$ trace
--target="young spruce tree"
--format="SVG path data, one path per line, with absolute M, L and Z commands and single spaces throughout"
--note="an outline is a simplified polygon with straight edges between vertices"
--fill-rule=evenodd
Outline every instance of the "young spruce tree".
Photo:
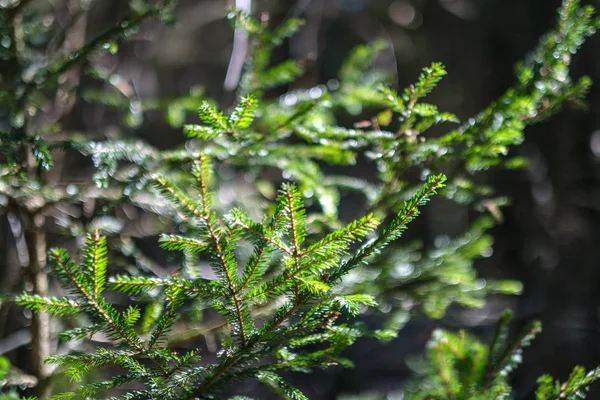
M 371 66 L 386 44 L 378 41 L 355 48 L 340 69 L 339 80 L 311 88 L 291 90 L 273 100 L 268 89 L 288 86 L 304 73 L 303 61 L 270 62 L 273 50 L 303 26 L 296 18 L 273 27 L 266 13 L 259 19 L 237 10 L 228 14 L 236 30 L 249 36 L 250 46 L 234 104 L 224 111 L 196 90 L 175 99 L 143 99 L 119 90 L 119 77 L 94 64 L 94 55 L 113 51 L 147 19 L 170 21 L 175 1 L 130 1 L 131 15 L 72 51 L 68 33 L 39 23 L 45 12 L 31 0 L 2 3 L 0 56 L 4 63 L 0 102 L 10 115 L 2 130 L 0 190 L 21 263 L 28 273 L 29 285 L 15 284 L 16 304 L 33 311 L 30 327 L 34 393 L 40 398 L 197 399 L 222 398 L 236 392 L 236 381 L 255 378 L 285 398 L 307 398 L 282 378 L 286 372 L 352 365 L 341 353 L 361 336 L 390 340 L 414 314 L 421 313 L 440 319 L 451 304 L 481 308 L 488 293 L 518 294 L 519 282 L 480 280 L 473 269 L 474 260 L 486 253 L 492 240 L 486 232 L 499 217 L 503 199 L 472 180 L 476 172 L 494 167 L 520 167 L 524 160 L 506 158 L 509 147 L 522 143 L 525 126 L 544 120 L 568 102 L 583 99 L 590 85 L 589 78 L 574 80 L 569 75 L 570 59 L 599 24 L 591 7 L 582 6 L 578 0 L 563 0 L 556 28 L 542 38 L 538 47 L 518 66 L 516 83 L 481 113 L 461 124 L 456 117 L 424 101 L 447 71 L 437 62 L 424 69 L 415 84 L 400 92 L 392 88 L 390 77 Z M 429 369 L 406 389 L 407 396 L 422 399 L 490 399 L 511 398 L 506 374 L 519 362 L 522 349 L 540 329 L 537 323 L 513 341 L 505 340 L 509 315 L 504 313 L 489 347 L 467 333 L 436 332 L 428 348 Z M 77 91 L 77 69 L 107 84 L 108 91 L 81 90 L 81 100 L 100 103 L 125 112 L 124 124 L 136 129 L 147 110 L 164 110 L 169 125 L 181 127 L 188 140 L 184 147 L 163 152 L 137 140 L 96 140 L 61 127 L 56 113 L 69 112 L 63 96 Z M 466 205 L 483 214 L 465 234 L 431 249 L 397 240 L 428 200 L 436 194 L 450 201 Z M 161 218 L 163 231 L 159 244 L 168 251 L 180 253 L 181 268 L 172 275 L 154 267 L 126 234 L 112 212 L 125 204 Z M 60 150 L 79 152 L 94 161 L 96 185 L 62 183 L 51 174 L 54 160 L 59 160 Z M 542 376 L 537 394 L 539 400 L 578 398 L 599 373 L 577 367 L 564 384 Z M 341 221 L 338 210 L 341 195 L 353 192 L 363 197 L 366 204 L 353 221 Z M 60 334 L 64 350 L 51 355 L 49 314 L 66 321 Z M 219 338 L 217 356 L 212 358 L 185 345 L 207 336 Z M 72 238 L 80 257 L 61 249 L 46 249 L 47 233 Z M 375 180 L 368 182 L 351 174 L 358 158 L 370 161 L 378 172 Z M 355 318 L 359 313 L 379 313 L 385 322 L 381 329 L 370 330 Z M 336 118 L 341 112 L 371 116 L 350 128 L 337 125 Z M 53 383 L 63 373 L 80 383 L 65 392 L 53 389 Z M 63 291 L 49 294 L 46 259 Z M 249 184 L 241 188 L 214 170 L 243 175 Z M 187 110 L 198 108 L 200 123 L 183 125 Z M 273 182 L 265 172 L 279 170 L 286 182 Z M 438 124 L 451 128 L 447 133 L 433 135 L 429 129 Z M 128 295 L 128 308 L 118 305 L 115 292 Z M 105 379 L 97 381 L 87 377 L 106 367 Z M 328 173 L 331 165 L 348 166 L 345 173 Z M 49 39 L 58 35 L 64 46 L 52 54 L 57 45 Z M 113 258 L 125 260 L 122 270 L 111 264 Z M 87 219 L 78 218 L 72 208 L 85 210 Z M 10 295 L 2 297 L 2 308 L 14 300 Z M 0 362 L 0 377 L 12 373 Z

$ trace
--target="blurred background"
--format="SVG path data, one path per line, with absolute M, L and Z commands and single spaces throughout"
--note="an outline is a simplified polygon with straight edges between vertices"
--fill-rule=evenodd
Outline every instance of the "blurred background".
M 526 143 L 512 152 L 530 159 L 529 169 L 517 171 L 490 171 L 479 178 L 512 199 L 512 205 L 504 210 L 504 222 L 493 230 L 496 239 L 493 255 L 478 263 L 479 273 L 485 277 L 518 279 L 526 285 L 523 296 L 512 298 L 492 298 L 487 308 L 472 313 L 453 309 L 442 322 L 416 318 L 388 345 L 366 340 L 356 344 L 347 355 L 357 363 L 353 370 L 319 371 L 310 376 L 296 375 L 288 377 L 312 399 L 336 399 L 342 394 L 395 391 L 409 375 L 411 360 L 421 354 L 432 330 L 437 327 L 475 326 L 507 307 L 513 308 L 520 324 L 539 318 L 545 330 L 524 353 L 524 363 L 513 375 L 517 398 L 531 398 L 537 377 L 546 372 L 563 379 L 577 363 L 591 368 L 600 364 L 600 267 L 600 55 L 600 35 L 594 36 L 574 58 L 573 76 L 590 75 L 596 83 L 588 98 L 589 111 L 566 109 L 548 122 L 527 129 Z M 513 81 L 513 65 L 535 46 L 540 36 L 554 25 L 560 0 L 237 0 L 239 5 L 251 5 L 253 12 L 269 11 L 275 22 L 294 15 L 306 19 L 306 26 L 275 55 L 275 59 L 296 58 L 307 60 L 307 73 L 296 85 L 307 88 L 334 78 L 343 59 L 353 46 L 381 37 L 394 47 L 380 58 L 378 67 L 395 72 L 400 89 L 415 80 L 422 67 L 438 60 L 447 66 L 448 74 L 428 100 L 465 120 L 502 94 Z M 179 0 L 174 27 L 148 24 L 115 55 L 100 60 L 142 98 L 184 95 L 194 86 L 227 107 L 234 95 L 224 87 L 232 52 L 233 32 L 224 17 L 231 0 Z M 62 116 L 67 127 L 104 133 L 121 126 L 120 116 L 97 105 L 75 103 L 73 111 Z M 469 211 L 461 210 L 429 211 L 418 221 L 420 234 L 427 241 L 441 233 L 457 234 L 468 226 Z M 128 11 L 128 3 L 121 0 L 90 1 L 90 7 L 79 23 L 88 37 L 110 26 Z M 159 113 L 149 113 L 140 128 L 130 132 L 158 147 L 168 148 L 184 142 L 180 130 L 170 127 Z M 57 17 L 68 16 L 69 1 L 51 1 Z M 80 86 L 99 84 L 82 76 Z M 248 395 L 256 388 L 247 387 Z

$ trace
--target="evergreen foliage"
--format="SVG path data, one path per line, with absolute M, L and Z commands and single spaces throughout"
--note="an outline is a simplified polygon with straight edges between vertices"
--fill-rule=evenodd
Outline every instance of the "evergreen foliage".
M 485 344 L 465 331 L 453 332 L 440 329 L 434 331 L 426 350 L 424 365 L 415 364 L 415 379 L 407 384 L 401 397 L 413 400 L 491 400 L 515 398 L 509 382 L 510 374 L 522 361 L 523 351 L 542 330 L 539 322 L 535 321 L 524 328 L 522 332 L 509 341 L 509 325 L 513 314 L 507 310 L 501 315 L 489 344 Z M 600 369 L 597 368 L 588 372 L 581 366 L 576 366 L 564 383 L 557 381 L 547 374 L 538 379 L 538 387 L 535 393 L 536 400 L 578 399 L 585 398 L 589 385 L 600 377 Z M 383 400 L 391 397 L 375 394 L 355 397 L 362 400 Z
M 440 319 L 452 304 L 480 308 L 489 293 L 519 294 L 520 282 L 478 279 L 472 263 L 488 253 L 493 240 L 486 231 L 502 218 L 500 208 L 507 200 L 496 196 L 491 188 L 475 183 L 475 173 L 493 167 L 518 168 L 524 160 L 505 158 L 510 147 L 521 144 L 526 126 L 546 119 L 567 103 L 580 103 L 590 86 L 589 78 L 571 79 L 569 68 L 571 58 L 600 23 L 579 0 L 563 0 L 556 27 L 516 69 L 516 83 L 478 115 L 460 124 L 458 117 L 424 101 L 447 72 L 442 64 L 432 63 L 406 90 L 395 90 L 391 77 L 371 66 L 387 44 L 378 41 L 356 47 L 340 68 L 339 81 L 306 89 L 285 89 L 304 72 L 304 61 L 292 59 L 273 65 L 271 54 L 303 25 L 292 18 L 273 28 L 266 13 L 259 19 L 235 10 L 228 15 L 235 28 L 249 34 L 250 47 L 234 104 L 224 110 L 195 87 L 185 96 L 168 99 L 142 99 L 122 93 L 118 77 L 87 61 L 94 52 L 111 52 L 145 20 L 156 17 L 168 23 L 176 1 L 130 1 L 131 15 L 71 54 L 53 57 L 36 53 L 22 36 L 22 23 L 36 20 L 36 12 L 23 1 L 10 3 L 0 19 L 9 44 L 0 55 L 11 67 L 3 72 L 0 104 L 9 111 L 10 123 L 0 133 L 0 193 L 7 199 L 3 206 L 26 226 L 30 254 L 46 254 L 45 244 L 34 233 L 56 232 L 74 239 L 81 256 L 72 258 L 65 249 L 51 249 L 48 259 L 63 290 L 56 297 L 37 288 L 16 297 L 16 302 L 38 316 L 48 314 L 78 322 L 60 334 L 65 342 L 102 336 L 109 344 L 51 356 L 46 360 L 75 381 L 86 381 L 67 393 L 54 394 L 53 399 L 108 397 L 114 388 L 124 387 L 118 399 L 171 399 L 222 398 L 231 392 L 237 380 L 256 379 L 287 399 L 307 398 L 283 379 L 282 373 L 352 365 L 341 353 L 362 336 L 389 340 L 417 313 Z M 504 314 L 490 347 L 466 333 L 436 332 L 428 349 L 430 367 L 415 398 L 484 399 L 509 398 L 506 374 L 519 362 L 521 350 L 539 330 L 537 323 L 507 346 L 504 341 L 509 315 Z M 35 124 L 31 120 L 61 87 L 61 75 L 81 65 L 93 78 L 107 83 L 108 92 L 84 91 L 80 99 L 123 110 L 124 124 L 135 130 L 148 110 L 162 110 L 170 126 L 181 127 L 188 140 L 183 147 L 164 152 L 140 141 L 125 139 L 94 140 L 75 131 L 55 136 L 51 132 L 64 131 L 54 119 Z M 397 240 L 435 193 L 447 201 L 465 205 L 482 214 L 463 235 L 429 246 Z M 161 248 L 180 254 L 181 268 L 177 276 L 153 273 L 146 256 L 124 234 L 112 211 L 126 204 L 158 217 Z M 93 160 L 96 186 L 53 183 L 43 171 L 52 169 L 54 150 L 76 151 Z M 574 398 L 598 376 L 578 367 L 563 385 L 546 376 L 541 378 L 537 399 Z M 185 321 L 199 327 L 196 336 L 218 332 L 220 350 L 215 361 L 205 361 L 199 351 L 178 347 Z M 353 222 L 342 221 L 339 211 L 342 194 L 357 193 L 366 203 Z M 214 170 L 242 173 L 248 185 L 228 201 L 221 195 L 235 185 Z M 384 320 L 382 329 L 370 330 L 353 318 L 364 312 L 377 312 Z M 368 160 L 376 174 L 369 182 L 351 174 L 358 160 Z M 44 256 L 25 263 L 35 282 L 45 270 Z M 63 206 L 83 208 L 91 201 L 99 203 L 85 222 Z M 120 373 L 89 384 L 88 373 L 106 367 Z M 352 128 L 336 123 L 341 112 L 357 120 Z M 198 123 L 185 124 L 187 111 L 198 109 Z M 198 320 L 217 312 L 217 328 Z M 128 308 L 115 301 L 116 292 L 128 298 Z M 284 182 L 266 176 L 273 170 L 280 171 Z M 275 87 L 284 93 L 276 99 L 268 96 Z M 38 370 L 36 377 L 43 383 L 49 376 Z M 212 273 L 197 268 L 206 261 Z M 50 214 L 53 224 L 38 223 Z
M 434 333 L 427 350 L 428 370 L 407 394 L 409 399 L 473 399 L 482 400 L 511 398 L 512 391 L 508 381 L 510 372 L 522 361 L 523 348 L 528 346 L 533 338 L 541 332 L 541 324 L 537 321 L 530 324 L 513 341 L 508 341 L 508 325 L 512 314 L 506 310 L 501 316 L 490 344 L 486 345 L 463 331 L 457 333 L 439 330 Z M 600 377 L 600 369 L 595 369 L 587 373 L 583 367 L 577 366 L 565 382 L 561 383 L 546 375 L 539 379 L 535 399 L 540 400 L 569 399 L 583 399 L 589 385 Z
M 266 215 L 260 223 L 252 221 L 240 208 L 220 217 L 211 207 L 211 167 L 207 156 L 200 156 L 194 170 L 200 197 L 194 200 L 171 182 L 160 176 L 155 177 L 155 184 L 163 196 L 196 227 L 196 237 L 164 236 L 161 241 L 166 248 L 207 254 L 217 279 L 177 277 L 159 280 L 132 276 L 115 276 L 110 282 L 114 290 L 138 295 L 160 287 L 165 308 L 153 324 L 149 338 L 145 341 L 136 331 L 136 324 L 142 315 L 140 309 L 134 306 L 120 312 L 102 296 L 106 275 L 106 241 L 98 235 L 87 237 L 82 266 L 75 264 L 64 250 L 52 250 L 50 256 L 55 272 L 70 295 L 68 299 L 47 298 L 26 294 L 17 297 L 17 303 L 35 311 L 42 309 L 59 316 L 72 315 L 84 312 L 94 321 L 87 329 L 63 333 L 67 337 L 79 337 L 100 331 L 116 344 L 115 349 L 98 348 L 95 352 L 52 356 L 48 361 L 64 366 L 68 375 L 77 380 L 91 369 L 113 364 L 126 369 L 126 374 L 108 381 L 80 386 L 75 392 L 83 397 L 136 380 L 146 387 L 136 392 L 133 398 L 183 399 L 195 397 L 208 398 L 233 381 L 253 376 L 293 398 L 305 398 L 299 391 L 286 385 L 276 372 L 323 368 L 337 364 L 349 365 L 339 353 L 361 336 L 368 334 L 360 325 L 338 322 L 342 314 L 356 315 L 361 305 L 375 305 L 374 299 L 369 295 L 331 293 L 330 287 L 354 268 L 397 238 L 419 209 L 443 184 L 444 176 L 432 176 L 391 223 L 374 239 L 352 252 L 351 243 L 362 240 L 376 229 L 379 220 L 368 215 L 335 231 L 309 246 L 305 245 L 308 226 L 302 198 L 295 186 L 286 183 L 281 189 L 272 215 Z M 197 350 L 177 355 L 165 343 L 167 335 L 185 303 L 197 297 L 221 314 L 230 327 L 230 334 L 222 340 L 226 347 L 215 364 L 198 366 Z M 236 243 L 243 237 L 254 244 L 252 254 L 243 266 L 235 257 Z M 279 299 L 280 303 L 274 309 L 271 317 L 258 323 L 251 310 Z M 322 344 L 317 351 L 309 347 L 314 343 Z M 276 267 L 267 269 L 276 256 Z M 136 359 L 146 359 L 150 364 L 145 365 Z M 350 253 L 350 259 L 342 261 Z

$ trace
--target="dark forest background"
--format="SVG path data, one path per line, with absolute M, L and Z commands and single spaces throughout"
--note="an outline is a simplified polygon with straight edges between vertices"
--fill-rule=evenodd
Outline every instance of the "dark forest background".
M 512 199 L 512 205 L 504 209 L 504 223 L 494 229 L 494 255 L 478 263 L 481 276 L 520 279 L 526 287 L 523 296 L 512 298 L 492 298 L 484 310 L 471 311 L 453 309 L 441 322 L 415 318 L 390 345 L 363 340 L 353 347 L 349 356 L 357 363 L 353 370 L 334 370 L 290 377 L 312 399 L 335 399 L 339 394 L 395 390 L 408 377 L 411 360 L 421 354 L 432 330 L 439 326 L 454 328 L 465 326 L 485 336 L 501 309 L 512 307 L 520 323 L 539 318 L 545 330 L 524 355 L 524 363 L 513 376 L 518 398 L 530 398 L 537 377 L 547 372 L 563 379 L 577 363 L 591 368 L 600 364 L 600 242 L 600 55 L 600 35 L 594 36 L 574 58 L 574 76 L 590 75 L 596 83 L 588 98 L 589 110 L 567 109 L 547 122 L 528 129 L 524 145 L 511 151 L 530 159 L 529 169 L 516 171 L 490 171 L 478 177 Z M 449 73 L 428 101 L 465 119 L 482 109 L 513 82 L 513 65 L 534 47 L 541 35 L 554 25 L 559 0 L 252 0 L 253 12 L 269 11 L 276 22 L 294 14 L 308 21 L 300 34 L 293 38 L 275 58 L 307 58 L 307 73 L 296 85 L 304 88 L 334 78 L 341 62 L 353 46 L 379 38 L 389 41 L 394 49 L 380 58 L 379 67 L 395 72 L 401 88 L 414 81 L 421 68 L 436 60 L 446 64 Z M 223 0 L 180 0 L 175 27 L 147 25 L 115 55 L 104 61 L 128 81 L 140 96 L 172 96 L 188 93 L 191 86 L 201 86 L 207 95 L 228 107 L 234 95 L 222 88 L 232 50 L 233 32 L 224 17 L 226 7 L 234 4 Z M 441 233 L 452 235 L 464 231 L 471 216 L 466 210 L 445 205 L 428 209 L 410 234 L 430 242 Z M 121 123 L 119 115 L 100 106 L 77 102 L 64 121 L 69 127 L 104 133 Z M 129 132 L 163 149 L 184 141 L 180 131 L 170 127 L 159 113 L 149 113 L 141 128 Z M 84 23 L 87 37 L 112 25 L 117 18 L 127 13 L 127 2 L 120 0 L 92 1 Z M 69 179 L 79 180 L 83 174 L 74 160 Z M 342 215 L 352 216 L 352 201 L 347 201 Z M 80 86 L 99 85 L 83 76 Z M 56 6 L 58 17 L 68 1 Z M 358 166 L 357 174 L 369 174 Z M 2 226 L 4 238 L 11 234 Z

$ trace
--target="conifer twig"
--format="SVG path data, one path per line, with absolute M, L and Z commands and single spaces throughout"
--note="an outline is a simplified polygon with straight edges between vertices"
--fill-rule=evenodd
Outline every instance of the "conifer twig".
M 293 251 L 289 249 L 283 244 L 254 229 L 246 224 L 242 221 L 236 218 L 233 218 L 232 221 L 236 225 L 252 234 L 260 236 L 264 240 L 275 246 L 288 255 L 292 255 Z
M 300 258 L 300 252 L 297 229 L 296 224 L 296 218 L 294 210 L 295 209 L 294 200 L 290 191 L 288 190 L 286 193 L 287 205 L 289 209 L 289 216 L 291 225 L 292 245 L 292 256 L 294 260 L 295 267 L 295 271 L 299 272 L 300 268 L 299 260 Z M 300 291 L 298 279 L 294 279 L 295 291 L 295 299 L 294 301 L 297 305 L 300 300 Z
M 209 202 L 208 198 L 207 187 L 203 170 L 208 162 L 205 155 L 201 155 L 198 161 L 199 170 L 197 177 L 201 192 L 202 206 L 203 208 L 201 216 L 206 226 L 211 240 L 216 251 L 216 254 L 219 259 L 223 269 L 223 273 L 226 278 L 230 293 L 232 297 L 236 311 L 240 332 L 240 337 L 243 348 L 246 344 L 246 336 L 245 325 L 243 319 L 241 307 L 241 303 L 233 276 L 231 276 L 223 251 L 220 240 L 212 223 L 210 216 L 210 211 L 208 207 Z
M 169 377 L 169 373 L 157 359 L 148 354 L 147 350 L 139 343 L 131 339 L 123 330 L 121 326 L 113 320 L 97 301 L 92 294 L 87 291 L 73 274 L 64 262 L 60 253 L 54 252 L 52 255 L 55 262 L 68 277 L 74 286 L 87 302 L 102 318 L 119 336 L 141 354 L 147 357 L 161 372 L 165 377 Z

